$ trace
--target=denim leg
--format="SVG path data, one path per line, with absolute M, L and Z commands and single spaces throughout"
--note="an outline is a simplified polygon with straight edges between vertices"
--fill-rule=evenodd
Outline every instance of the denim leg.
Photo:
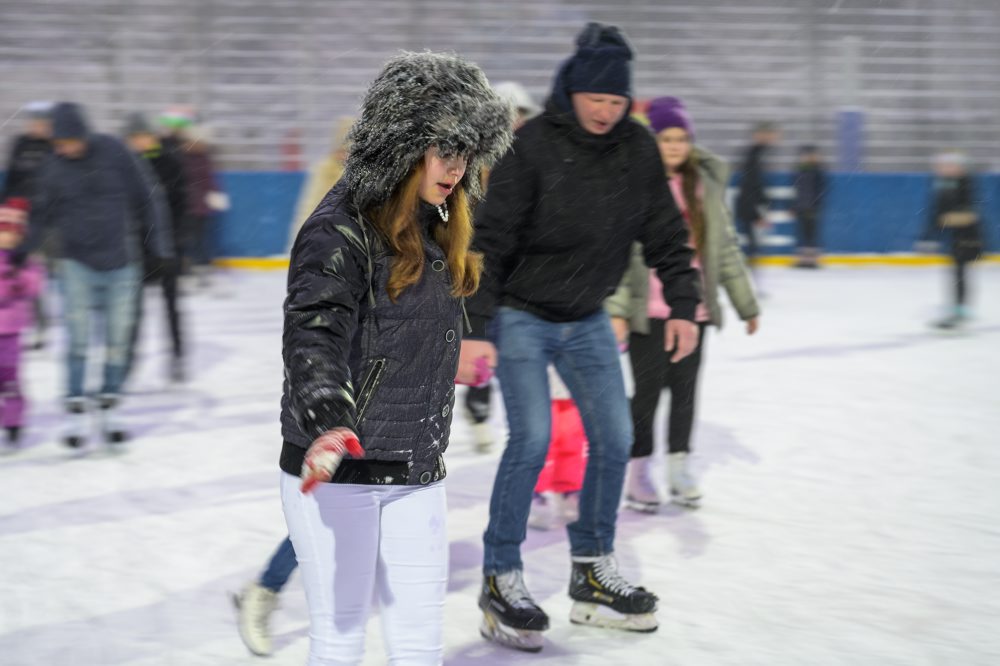
M 608 317 L 603 310 L 589 317 L 566 326 L 564 339 L 554 360 L 557 369 L 579 409 L 589 443 L 589 451 L 583 487 L 580 496 L 579 519 L 567 527 L 573 556 L 596 556 L 614 552 L 615 528 L 626 468 L 633 441 L 633 429 L 616 342 Z
M 59 262 L 60 285 L 63 293 L 64 320 L 68 329 L 69 339 L 67 347 L 68 386 L 67 398 L 79 398 L 84 396 L 87 354 L 90 346 L 91 322 L 91 311 L 95 303 L 96 279 L 96 272 L 79 262 L 65 259 Z
M 259 584 L 263 587 L 275 592 L 280 592 L 289 579 L 292 573 L 298 565 L 294 549 L 290 538 L 286 537 L 272 556 L 265 570 L 260 577 Z
M 500 308 L 497 321 L 498 368 L 497 374 L 503 395 L 509 427 L 509 438 L 497 471 L 490 504 L 490 520 L 484 536 L 484 574 L 493 575 L 523 568 L 519 546 L 525 540 L 527 522 L 534 486 L 545 461 L 551 433 L 550 399 L 547 368 L 558 333 L 558 325 L 540 319 L 528 313 L 508 308 Z
M 136 318 L 137 292 L 141 287 L 138 265 L 128 265 L 105 273 L 106 296 L 106 308 L 105 313 L 107 349 L 104 372 L 104 382 L 101 390 L 103 394 L 119 394 L 126 374 L 129 349 Z

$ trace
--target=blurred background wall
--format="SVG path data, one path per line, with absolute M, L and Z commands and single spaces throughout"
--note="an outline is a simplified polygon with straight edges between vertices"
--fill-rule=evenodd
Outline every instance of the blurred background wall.
M 272 177 L 275 171 L 297 172 L 326 152 L 335 118 L 353 113 L 361 95 L 386 58 L 401 49 L 454 50 L 479 63 L 493 81 L 511 79 L 523 82 L 538 100 L 545 97 L 559 62 L 571 53 L 574 36 L 588 19 L 620 25 L 637 50 L 634 86 L 639 99 L 668 94 L 683 97 L 694 115 L 699 141 L 735 163 L 755 121 L 770 120 L 779 123 L 785 136 L 771 166 L 787 171 L 799 143 L 818 143 L 833 168 L 852 175 L 926 173 L 931 155 L 942 149 L 962 148 L 978 170 L 1000 171 L 1000 6 L 996 0 L 581 0 L 570 2 L 543 0 L 119 0 L 1 0 L 0 78 L 6 86 L 0 101 L 4 140 L 21 128 L 16 113 L 30 99 L 72 100 L 84 103 L 97 130 L 118 133 L 129 111 L 155 114 L 172 105 L 189 103 L 212 128 L 219 160 L 234 193 L 269 194 L 266 212 L 238 196 L 223 228 L 222 250 L 243 255 L 281 252 L 288 215 L 284 200 L 294 201 L 298 179 Z M 843 186 L 882 202 L 874 208 L 893 210 L 880 189 L 893 180 L 844 181 Z M 834 236 L 835 245 L 885 252 L 897 232 L 863 245 Z M 1000 184 L 989 178 L 984 183 L 993 208 Z M 897 218 L 926 204 L 911 199 Z M 855 215 L 845 207 L 833 216 Z M 235 231 L 253 236 L 241 241 Z

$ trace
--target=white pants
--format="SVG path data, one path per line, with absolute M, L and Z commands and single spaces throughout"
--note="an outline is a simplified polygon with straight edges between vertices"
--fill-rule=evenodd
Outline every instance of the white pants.
M 309 666 L 361 664 L 364 654 L 365 630 L 373 599 L 380 607 L 388 663 L 399 666 L 443 664 L 443 613 L 448 577 L 448 547 L 446 531 L 446 497 L 443 482 L 422 486 L 378 486 L 320 483 L 309 496 L 299 492 L 301 479 L 283 472 L 280 483 L 284 513 L 305 588 L 311 620 Z

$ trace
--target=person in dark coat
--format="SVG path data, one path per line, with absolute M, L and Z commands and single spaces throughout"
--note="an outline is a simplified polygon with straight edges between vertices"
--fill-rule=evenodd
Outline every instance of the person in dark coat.
M 481 258 L 470 250 L 472 227 L 469 200 L 481 196 L 481 171 L 508 148 L 511 138 L 509 110 L 492 91 L 480 68 L 453 56 L 425 53 L 401 55 L 390 60 L 364 97 L 359 118 L 349 135 L 350 150 L 344 175 L 304 224 L 291 250 L 283 336 L 284 381 L 281 416 L 283 443 L 280 459 L 282 504 L 310 608 L 310 663 L 359 663 L 363 660 L 364 634 L 373 595 L 380 607 L 389 663 L 441 663 L 443 654 L 443 610 L 448 575 L 443 453 L 448 448 L 456 380 L 472 383 L 475 372 L 459 364 L 464 298 L 477 289 Z
M 524 541 L 533 488 L 545 460 L 551 432 L 547 366 L 553 362 L 580 411 L 590 446 L 585 479 L 579 502 L 580 518 L 568 527 L 573 562 L 571 596 L 576 600 L 572 620 L 644 631 L 655 629 L 656 596 L 624 580 L 613 559 L 616 516 L 633 434 L 616 339 L 602 304 L 615 290 L 628 265 L 633 241 L 642 241 L 646 262 L 657 270 L 674 315 L 667 326 L 666 344 L 678 361 L 696 347 L 698 330 L 692 320 L 700 297 L 686 227 L 667 185 L 659 152 L 649 130 L 627 116 L 631 105 L 631 48 L 616 27 L 589 24 L 577 39 L 577 52 L 561 66 L 543 113 L 519 128 L 512 148 L 491 172 L 484 214 L 476 220 L 476 246 L 486 257 L 483 285 L 470 311 L 474 335 L 462 345 L 464 356 L 498 358 L 497 372 L 509 422 L 509 438 L 494 482 L 489 525 L 484 536 L 484 581 L 480 600 L 486 636 L 511 647 L 533 651 L 543 647 L 539 632 L 548 628 L 548 616 L 535 604 L 523 580 L 520 545 Z M 592 604 L 605 604 L 622 617 L 605 623 Z M 587 580 L 604 581 L 616 594 L 597 597 Z
M 799 149 L 799 162 L 794 184 L 795 194 L 793 210 L 798 223 L 799 236 L 798 259 L 796 266 L 802 268 L 818 268 L 821 242 L 821 214 L 827 186 L 826 174 L 818 148 L 812 145 L 805 145 Z
M 91 350 L 92 311 L 99 311 L 105 323 L 99 344 L 106 349 L 101 384 L 97 399 L 103 434 L 109 441 L 120 442 L 127 436 L 117 416 L 119 399 L 126 368 L 128 347 L 135 316 L 135 292 L 139 287 L 141 252 L 132 230 L 139 228 L 151 238 L 156 256 L 171 257 L 165 226 L 159 218 L 160 208 L 150 203 L 154 196 L 141 166 L 118 138 L 90 132 L 81 107 L 73 103 L 61 103 L 52 111 L 54 154 L 44 163 L 37 182 L 28 234 L 17 252 L 20 261 L 42 244 L 46 237 L 54 232 L 60 238 L 61 252 L 57 273 L 64 297 L 65 317 L 69 333 L 66 444 L 80 447 L 86 440 L 88 400 L 85 382 L 87 360 Z
M 934 324 L 939 328 L 950 329 L 961 325 L 969 318 L 968 299 L 968 265 L 980 257 L 984 248 L 982 224 L 978 211 L 979 200 L 976 194 L 974 181 L 968 169 L 967 157 L 958 151 L 939 154 L 935 159 L 932 192 L 933 200 L 924 238 L 948 245 L 954 268 L 952 280 L 954 300 L 949 313 Z
M 27 120 L 26 131 L 14 139 L 7 163 L 5 179 L 0 196 L 0 201 L 13 197 L 22 197 L 30 199 L 34 193 L 34 186 L 38 171 L 44 161 L 52 152 L 51 136 L 52 132 L 51 113 L 51 103 L 37 102 L 26 106 Z
M 781 137 L 775 125 L 769 122 L 757 124 L 753 132 L 752 145 L 748 148 L 743 162 L 738 172 L 740 180 L 740 188 L 735 205 L 738 228 L 745 236 L 747 240 L 746 255 L 751 266 L 755 265 L 758 252 L 757 235 L 768 228 L 767 213 L 770 202 L 766 193 L 765 166 L 766 153 Z
M 26 131 L 15 138 L 7 164 L 5 179 L 0 196 L 0 201 L 15 197 L 22 197 L 30 200 L 34 194 L 36 180 L 40 167 L 52 151 L 51 135 L 52 131 L 51 113 L 53 105 L 49 102 L 32 102 L 25 106 L 27 117 Z M 31 346 L 35 349 L 42 349 L 45 344 L 45 333 L 48 327 L 48 319 L 45 306 L 45 294 L 43 289 L 33 301 L 35 333 Z M 57 253 L 57 242 L 54 238 L 41 252 L 45 257 L 46 271 L 52 272 L 54 258 Z
M 163 149 L 151 125 L 142 114 L 136 113 L 129 117 L 124 134 L 129 146 L 136 155 L 150 166 L 155 177 L 154 187 L 166 198 L 167 212 L 164 221 L 170 228 L 169 238 L 172 254 L 168 260 L 156 257 L 147 238 L 139 238 L 143 246 L 143 283 L 158 282 L 162 288 L 172 346 L 171 351 L 170 378 L 177 383 L 184 380 L 184 345 L 180 310 L 178 306 L 178 250 L 180 242 L 179 233 L 186 214 L 187 202 L 187 186 L 183 163 L 174 155 Z M 129 347 L 127 375 L 132 371 L 135 360 L 135 352 L 143 317 L 143 294 L 141 289 L 136 296 L 136 321 Z

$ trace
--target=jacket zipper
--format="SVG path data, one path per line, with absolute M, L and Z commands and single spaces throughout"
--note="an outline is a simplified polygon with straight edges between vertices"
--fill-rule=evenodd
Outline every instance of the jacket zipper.
M 367 374 L 359 392 L 358 405 L 356 423 L 360 424 L 371 402 L 372 397 L 380 381 L 385 368 L 386 363 L 385 359 L 380 358 L 374 360 L 371 368 Z

